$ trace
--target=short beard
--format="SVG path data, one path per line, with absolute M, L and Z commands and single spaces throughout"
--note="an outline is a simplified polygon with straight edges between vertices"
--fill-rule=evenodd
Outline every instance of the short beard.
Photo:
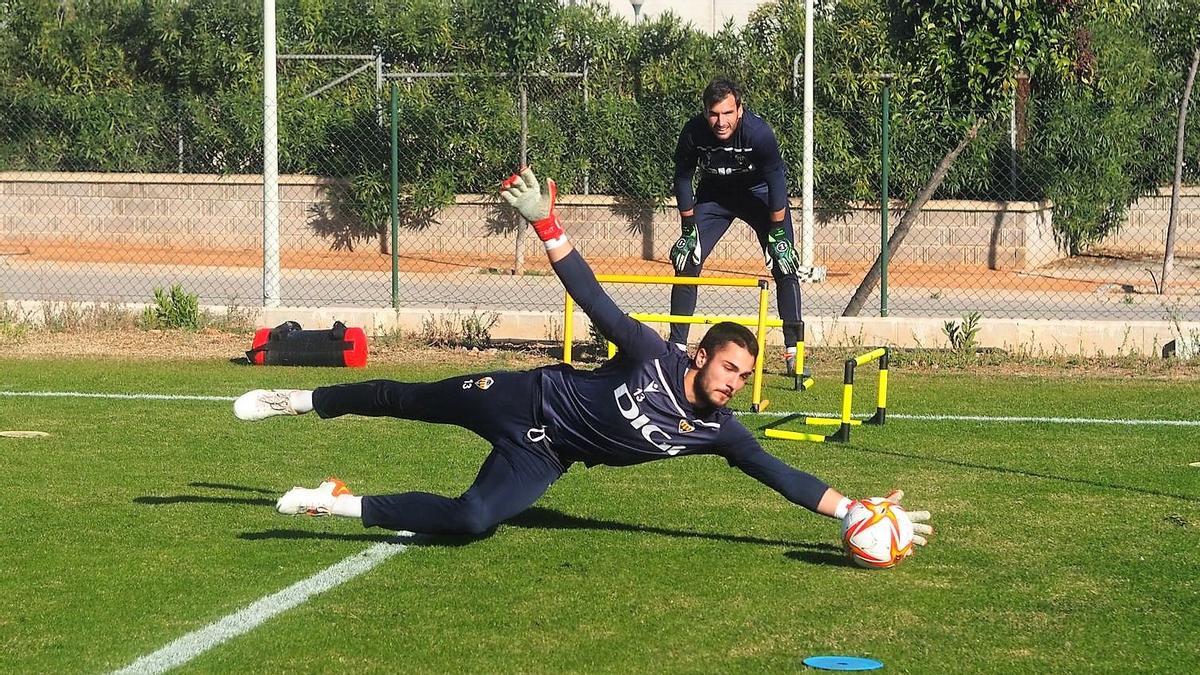
M 697 399 L 696 407 L 703 409 L 714 409 L 719 407 L 711 398 L 707 388 L 706 367 L 698 369 L 696 377 L 694 381 L 694 392 Z

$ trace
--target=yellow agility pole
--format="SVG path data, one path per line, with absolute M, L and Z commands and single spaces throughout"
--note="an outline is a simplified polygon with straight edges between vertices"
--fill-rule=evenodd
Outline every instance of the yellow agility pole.
M 772 428 L 764 428 L 764 435 L 768 437 L 789 440 L 813 442 L 825 442 L 828 437 L 824 435 L 790 431 Z
M 706 277 L 645 276 L 613 274 L 596 275 L 597 281 L 612 283 L 627 283 L 649 285 L 657 284 L 678 285 L 744 287 L 754 287 L 764 282 L 758 279 L 748 278 Z
M 569 365 L 572 361 L 573 329 L 573 320 L 574 302 L 569 293 L 565 293 L 564 308 L 563 350 L 563 362 Z
M 755 366 L 751 411 L 756 413 L 764 411 L 769 404 L 769 400 L 762 400 L 763 370 L 765 359 L 767 313 L 768 305 L 766 281 L 762 281 L 759 285 L 759 294 L 757 332 L 756 331 L 758 353 Z
M 889 363 L 889 349 L 883 346 L 845 361 L 843 392 L 840 416 L 836 418 L 807 416 L 803 418 L 804 424 L 810 426 L 839 426 L 838 430 L 827 436 L 782 430 L 775 427 L 802 417 L 798 414 L 789 415 L 763 427 L 764 435 L 770 438 L 819 442 L 830 441 L 845 442 L 849 441 L 851 427 L 864 424 L 875 425 L 883 425 L 886 420 L 886 397 Z M 866 421 L 852 419 L 851 414 L 853 395 L 853 387 L 856 367 L 878 360 L 879 364 L 877 407 L 875 414 Z
M 724 322 L 736 323 L 749 327 L 756 327 L 759 321 L 758 317 L 751 317 L 731 315 L 693 315 L 689 316 L 654 313 L 633 312 L 629 316 L 643 322 L 658 323 L 714 324 Z M 780 328 L 783 324 L 782 320 L 769 318 L 764 321 L 766 328 Z
M 797 351 L 794 378 L 794 389 L 798 391 L 803 391 L 812 387 L 814 383 L 813 377 L 804 377 L 806 352 L 805 348 L 806 330 L 804 322 L 800 320 L 799 325 L 799 339 L 797 345 Z

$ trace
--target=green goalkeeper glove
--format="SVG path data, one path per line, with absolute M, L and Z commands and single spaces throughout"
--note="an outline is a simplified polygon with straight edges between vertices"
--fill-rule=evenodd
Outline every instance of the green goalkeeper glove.
M 792 241 L 787 235 L 785 228 L 780 225 L 769 230 L 767 239 L 768 247 L 766 256 L 768 269 L 772 269 L 772 265 L 777 265 L 780 274 L 785 275 L 798 273 L 800 261 Z
M 694 215 L 681 216 L 681 235 L 672 248 L 670 255 L 673 266 L 677 273 L 682 274 L 690 261 L 697 265 L 701 262 L 701 249 Z

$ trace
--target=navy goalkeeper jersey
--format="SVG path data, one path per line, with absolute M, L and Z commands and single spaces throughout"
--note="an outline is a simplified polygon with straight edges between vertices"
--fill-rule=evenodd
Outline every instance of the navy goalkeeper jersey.
M 704 114 L 693 117 L 684 126 L 678 139 L 674 157 L 675 169 L 675 193 L 679 211 L 686 211 L 695 205 L 696 199 L 692 183 L 696 169 L 700 170 L 700 190 L 716 194 L 733 190 L 745 190 L 765 184 L 768 192 L 767 205 L 770 210 L 777 211 L 788 205 L 786 170 L 775 133 L 763 118 L 745 109 L 742 118 L 730 139 L 723 141 L 715 136 Z
M 789 500 L 813 511 L 828 486 L 817 478 L 793 468 L 764 450 L 748 429 L 737 420 L 728 408 L 697 409 L 687 400 L 683 382 L 690 363 L 688 356 L 647 326 L 627 316 L 612 302 L 577 251 L 553 265 L 567 290 L 605 336 L 619 347 L 616 356 L 592 372 L 563 365 L 542 368 L 542 413 L 551 447 L 564 461 L 598 465 L 621 466 L 692 454 L 714 454 L 780 493 Z

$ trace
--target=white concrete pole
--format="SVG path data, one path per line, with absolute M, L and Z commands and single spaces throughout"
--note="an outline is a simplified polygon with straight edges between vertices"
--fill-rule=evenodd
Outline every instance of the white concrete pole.
M 814 0 L 805 0 L 804 70 L 803 149 L 802 204 L 801 265 L 812 268 L 814 260 L 814 178 L 813 174 L 814 134 L 813 41 L 813 24 Z
M 278 139 L 276 61 L 275 0 L 263 0 L 263 71 L 264 81 L 263 104 L 263 307 L 278 307 L 280 303 L 279 187 L 278 182 Z

